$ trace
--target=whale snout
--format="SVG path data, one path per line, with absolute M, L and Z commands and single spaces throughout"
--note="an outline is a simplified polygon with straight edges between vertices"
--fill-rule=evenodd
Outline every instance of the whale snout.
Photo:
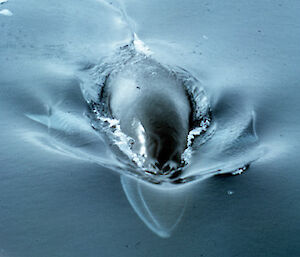
M 121 130 L 126 134 L 134 139 L 135 143 L 133 147 L 134 152 L 145 155 L 145 166 L 151 165 L 163 171 L 175 168 L 179 166 L 181 162 L 181 156 L 187 146 L 187 138 L 190 127 L 189 120 L 190 122 L 191 105 L 186 92 L 181 82 L 171 75 L 169 71 L 161 65 L 152 60 L 142 60 L 144 61 L 128 63 L 124 68 L 109 79 L 107 87 L 109 98 L 109 104 L 112 115 L 120 121 Z

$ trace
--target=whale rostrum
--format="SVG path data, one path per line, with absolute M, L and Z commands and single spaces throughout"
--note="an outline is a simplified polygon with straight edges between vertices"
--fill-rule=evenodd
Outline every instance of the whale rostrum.
M 126 134 L 134 139 L 133 151 L 145 156 L 145 167 L 150 165 L 161 170 L 167 170 L 178 167 L 181 161 L 181 156 L 185 149 L 187 144 L 187 136 L 189 132 L 190 124 L 191 105 L 186 92 L 181 82 L 166 68 L 151 58 L 145 58 L 137 60 L 133 57 L 119 70 L 111 73 L 106 82 L 106 90 L 109 108 L 112 116 L 120 121 L 121 130 Z

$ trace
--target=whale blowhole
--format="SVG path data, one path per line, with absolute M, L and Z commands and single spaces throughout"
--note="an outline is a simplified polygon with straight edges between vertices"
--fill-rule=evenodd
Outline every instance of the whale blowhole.
M 119 161 L 124 164 L 123 168 L 130 169 L 134 174 L 146 176 L 155 182 L 166 179 L 175 179 L 189 164 L 194 150 L 206 141 L 213 132 L 207 132 L 212 122 L 209 100 L 199 80 L 186 70 L 177 66 L 171 66 L 165 65 L 154 59 L 141 41 L 133 41 L 132 43 L 119 48 L 113 55 L 105 58 L 100 64 L 87 67 L 89 75 L 82 87 L 83 94 L 89 105 L 89 116 L 93 128 L 105 134 L 110 145 Z

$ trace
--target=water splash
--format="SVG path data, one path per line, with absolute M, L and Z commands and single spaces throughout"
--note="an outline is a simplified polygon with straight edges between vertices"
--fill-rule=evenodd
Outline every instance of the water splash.
M 193 145 L 200 145 L 206 142 L 213 133 L 213 130 L 208 132 L 211 122 L 211 115 L 208 98 L 200 82 L 187 71 L 179 67 L 171 67 L 155 61 L 151 56 L 151 51 L 135 34 L 134 39 L 131 43 L 120 48 L 114 55 L 107 57 L 98 65 L 83 69 L 81 77 L 82 82 L 81 86 L 83 94 L 90 107 L 90 112 L 88 115 L 91 120 L 92 127 L 99 132 L 104 132 L 108 137 L 112 144 L 118 147 L 119 152 L 117 154 L 121 155 L 125 154 L 126 158 L 118 158 L 135 170 L 135 173 L 141 175 L 150 174 L 154 175 L 153 179 L 159 182 L 166 180 L 166 176 L 169 178 L 188 166 L 193 152 Z M 117 120 L 111 115 L 110 108 L 107 103 L 109 96 L 105 89 L 109 77 L 118 72 L 129 63 L 135 64 L 143 61 L 148 58 L 154 64 L 155 68 L 152 72 L 155 76 L 159 76 L 160 70 L 165 71 L 176 78 L 183 86 L 188 95 L 192 109 L 191 122 L 191 129 L 187 138 L 187 147 L 182 156 L 182 161 L 181 166 L 170 173 L 166 172 L 162 172 L 155 167 L 145 166 L 145 152 L 137 153 L 132 150 L 133 143 L 136 143 L 134 139 L 123 133 Z M 195 141 L 196 137 L 200 140 Z M 160 174 L 162 177 L 155 176 Z
M 172 189 L 163 187 L 155 188 L 149 184 L 123 175 L 121 178 L 121 184 L 128 200 L 137 214 L 150 230 L 162 238 L 166 238 L 170 237 L 173 231 L 180 221 L 184 213 L 187 201 L 187 196 L 177 188 Z

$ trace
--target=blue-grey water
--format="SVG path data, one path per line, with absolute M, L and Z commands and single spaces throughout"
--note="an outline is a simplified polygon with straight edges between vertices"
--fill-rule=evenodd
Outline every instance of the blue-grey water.
M 34 1 L 0 0 L 0 127 L 0 257 L 99 256 L 103 257 L 130 256 L 299 256 L 300 224 L 299 128 L 300 94 L 300 3 L 296 1 L 156 1 L 110 1 L 98 0 L 76 1 Z M 209 119 L 209 126 L 202 131 L 186 153 L 187 163 L 176 178 L 148 174 L 127 148 L 126 138 L 104 128 L 101 120 L 106 115 L 97 108 L 94 117 L 90 112 L 94 103 L 101 104 L 98 93 L 106 73 L 116 72 L 123 64 L 125 56 L 137 53 L 144 59 L 153 60 L 154 66 L 168 70 L 178 77 L 182 74 L 199 92 L 198 103 L 203 103 Z M 135 61 L 132 72 L 139 73 L 139 61 Z M 121 159 L 116 152 L 126 153 Z

